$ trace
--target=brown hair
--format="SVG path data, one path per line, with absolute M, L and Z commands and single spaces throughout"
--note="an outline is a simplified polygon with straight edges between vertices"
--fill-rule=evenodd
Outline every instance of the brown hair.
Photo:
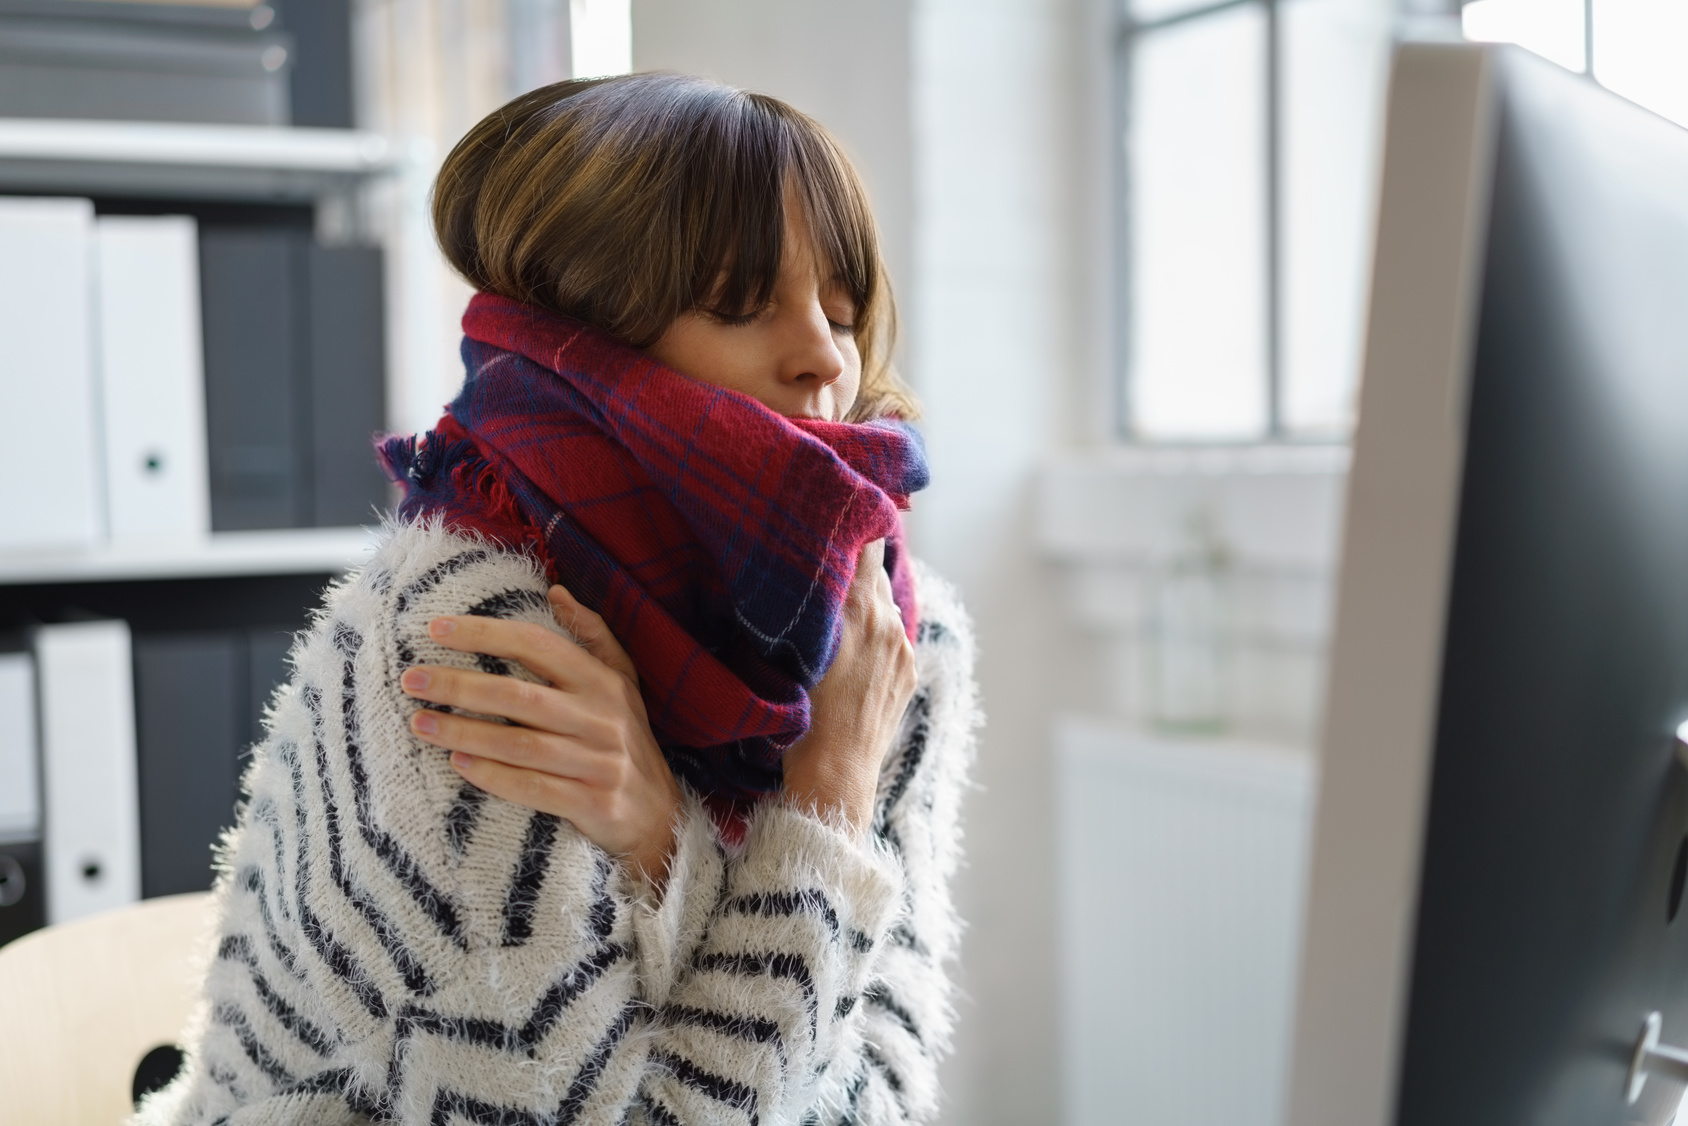
M 917 414 L 915 397 L 891 365 L 895 312 L 865 191 L 841 147 L 816 121 L 774 98 L 676 74 L 640 74 L 556 83 L 520 96 L 482 120 L 452 150 L 437 176 L 432 217 L 441 248 L 453 267 L 477 288 L 548 308 L 593 325 L 640 349 L 651 346 L 677 317 L 696 308 L 733 316 L 770 301 L 783 254 L 786 190 L 794 187 L 821 257 L 854 300 L 856 335 L 863 362 L 862 388 L 850 419 Z

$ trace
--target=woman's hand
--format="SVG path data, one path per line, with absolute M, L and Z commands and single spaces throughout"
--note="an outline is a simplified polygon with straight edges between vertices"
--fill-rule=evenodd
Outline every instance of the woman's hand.
M 785 791 L 801 805 L 821 812 L 839 812 L 859 836 L 871 821 L 880 768 L 917 683 L 914 655 L 883 564 L 884 540 L 864 546 L 844 606 L 841 645 L 833 663 L 811 694 L 811 729 L 783 756 Z
M 561 586 L 553 586 L 547 595 L 558 622 L 580 640 L 578 644 L 536 624 L 465 615 L 442 617 L 429 623 L 430 638 L 448 648 L 515 660 L 546 683 L 537 684 L 502 675 L 433 665 L 414 666 L 401 675 L 401 686 L 410 697 L 512 721 L 517 727 L 422 708 L 413 716 L 409 727 L 421 739 L 452 751 L 449 762 L 467 781 L 495 796 L 569 820 L 586 838 L 627 861 L 660 887 L 673 846 L 673 828 L 683 798 L 651 731 L 633 663 L 599 616 L 582 606 Z

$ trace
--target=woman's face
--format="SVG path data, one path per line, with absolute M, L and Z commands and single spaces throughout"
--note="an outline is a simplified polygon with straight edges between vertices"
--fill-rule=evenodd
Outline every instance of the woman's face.
M 694 379 L 747 394 L 784 416 L 841 421 L 855 401 L 861 384 L 861 360 L 853 326 L 857 311 L 845 287 L 821 274 L 821 264 L 799 209 L 788 205 L 783 259 L 770 304 L 743 317 L 725 318 L 696 309 L 679 317 L 647 351 L 654 359 Z

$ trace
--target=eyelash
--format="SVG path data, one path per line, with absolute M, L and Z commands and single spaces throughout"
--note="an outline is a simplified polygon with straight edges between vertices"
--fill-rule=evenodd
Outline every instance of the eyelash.
M 762 316 L 764 310 L 759 309 L 750 312 L 736 315 L 714 312 L 710 313 L 719 323 L 731 327 L 740 327 L 751 324 Z M 856 325 L 843 323 L 828 318 L 829 325 L 836 331 L 853 336 L 856 331 Z

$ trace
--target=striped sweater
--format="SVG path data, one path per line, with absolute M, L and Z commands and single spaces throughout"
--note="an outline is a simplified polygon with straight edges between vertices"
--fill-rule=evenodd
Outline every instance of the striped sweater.
M 215 942 L 182 1076 L 144 1104 L 133 1126 L 342 1126 L 374 1120 L 433 1126 L 905 1123 L 931 1120 L 938 1106 L 936 1067 L 952 1026 L 947 969 L 959 936 L 947 886 L 959 855 L 959 805 L 976 725 L 970 628 L 952 589 L 929 572 L 919 572 L 923 619 L 916 645 L 919 685 L 881 774 L 872 838 L 864 844 L 776 800 L 759 807 L 742 844 L 724 849 L 706 812 L 692 799 L 683 815 L 666 890 L 657 894 L 562 820 L 493 798 L 461 782 L 441 752 L 408 734 L 414 703 L 397 686 L 402 669 L 421 661 L 531 677 L 517 665 L 437 647 L 425 628 L 440 613 L 484 614 L 554 626 L 541 573 L 528 559 L 430 526 L 396 527 L 366 567 L 337 586 L 293 653 L 294 677 L 276 696 L 246 781 L 248 801 L 223 853 Z

